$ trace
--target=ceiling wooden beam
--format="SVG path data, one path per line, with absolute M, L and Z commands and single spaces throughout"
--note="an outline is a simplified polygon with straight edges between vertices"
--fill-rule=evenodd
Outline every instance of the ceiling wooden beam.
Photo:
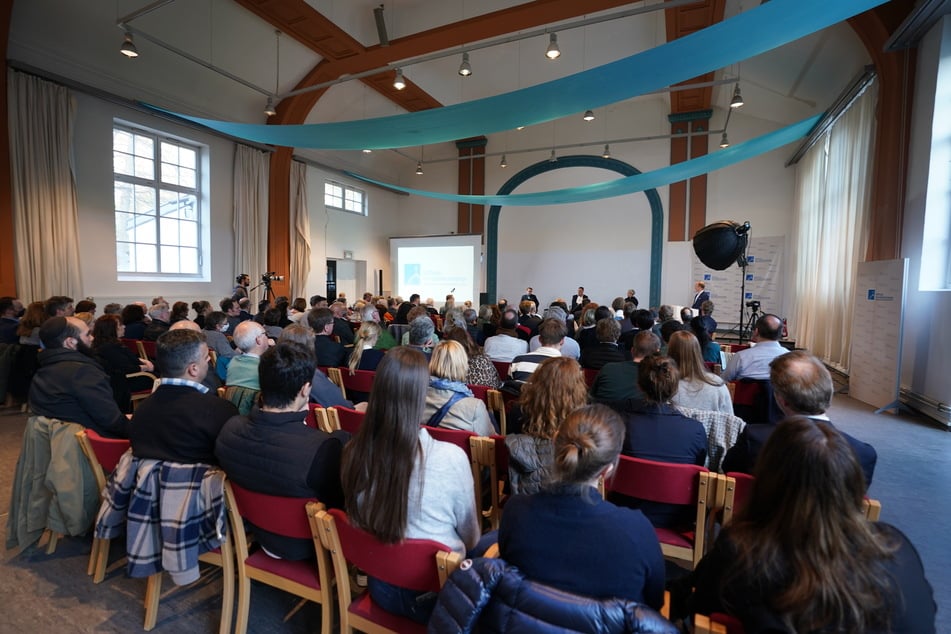
M 704 0 L 698 3 L 665 10 L 667 40 L 672 41 L 708 27 L 723 20 L 725 9 L 725 0 Z M 691 112 L 709 109 L 711 105 L 713 90 L 711 86 L 671 92 L 671 113 Z M 711 72 L 684 82 L 681 84 L 708 82 L 713 81 L 715 73 Z
M 234 0 L 240 5 L 283 32 L 287 33 L 324 58 L 295 86 L 295 90 L 334 80 L 346 74 L 353 74 L 381 67 L 399 60 L 427 54 L 473 42 L 629 4 L 633 0 L 538 0 L 431 29 L 390 41 L 390 45 L 365 47 L 302 0 Z M 393 71 L 388 71 L 361 80 L 408 111 L 442 106 L 439 102 L 408 81 L 404 91 L 392 89 Z M 326 90 L 322 89 L 285 98 L 278 106 L 278 115 L 270 119 L 270 123 L 301 123 Z

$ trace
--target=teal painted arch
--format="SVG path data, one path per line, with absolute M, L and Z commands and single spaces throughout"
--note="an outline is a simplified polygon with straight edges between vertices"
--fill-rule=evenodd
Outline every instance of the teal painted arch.
M 641 173 L 637 168 L 616 159 L 590 155 L 572 155 L 558 158 L 554 163 L 546 160 L 533 164 L 516 173 L 499 188 L 497 195 L 508 195 L 520 185 L 530 179 L 543 173 L 558 169 L 581 167 L 600 168 L 616 172 L 624 176 L 636 175 Z M 657 190 L 652 188 L 643 192 L 647 197 L 651 212 L 651 235 L 649 306 L 660 306 L 661 281 L 663 254 L 663 207 Z M 494 303 L 497 299 L 498 251 L 498 235 L 499 221 L 502 207 L 498 204 L 490 207 L 486 238 L 486 290 L 489 302 Z

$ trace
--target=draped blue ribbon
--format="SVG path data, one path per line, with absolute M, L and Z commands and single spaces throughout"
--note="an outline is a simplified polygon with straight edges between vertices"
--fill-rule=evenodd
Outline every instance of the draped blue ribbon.
M 757 55 L 827 27 L 881 4 L 887 0 L 773 0 L 694 33 L 615 62 L 546 83 L 483 99 L 414 113 L 372 119 L 320 124 L 273 125 L 227 122 L 179 114 L 149 105 L 153 109 L 172 114 L 232 136 L 262 143 L 291 147 L 333 149 L 382 149 L 426 145 L 493 133 L 545 122 L 615 103 L 684 81 Z
M 390 184 L 347 171 L 351 177 L 391 189 L 426 197 L 449 201 L 479 205 L 522 206 L 539 206 L 583 202 L 613 197 L 643 191 L 683 180 L 729 166 L 779 148 L 808 135 L 822 115 L 817 115 L 781 129 L 703 156 L 652 171 L 604 182 L 551 191 L 525 194 L 493 195 L 471 195 L 451 194 L 421 190 Z

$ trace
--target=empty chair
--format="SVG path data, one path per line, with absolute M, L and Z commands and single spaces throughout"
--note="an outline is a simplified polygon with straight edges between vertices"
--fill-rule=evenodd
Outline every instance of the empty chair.
M 342 633 L 349 634 L 355 629 L 366 632 L 404 634 L 421 634 L 427 631 L 426 625 L 387 612 L 375 604 L 368 590 L 353 598 L 349 581 L 348 563 L 355 566 L 370 576 L 395 586 L 421 592 L 438 592 L 448 576 L 458 567 L 460 557 L 447 546 L 431 540 L 407 539 L 395 544 L 385 544 L 366 532 L 352 525 L 344 512 L 334 509 L 325 512 L 310 504 L 308 514 L 314 518 L 321 542 L 332 558 L 336 580 Z
M 235 633 L 243 634 L 247 631 L 250 605 L 251 579 L 314 602 L 321 604 L 321 634 L 330 634 L 333 624 L 333 611 L 331 599 L 332 577 L 327 553 L 313 533 L 309 517 L 308 503 L 313 503 L 313 513 L 324 508 L 313 499 L 275 496 L 250 491 L 229 481 L 226 486 L 230 524 L 232 531 L 239 589 Z M 301 539 L 312 539 L 315 549 L 315 560 L 298 561 L 274 558 L 259 548 L 251 553 L 244 529 L 243 518 L 260 529 L 285 537 Z

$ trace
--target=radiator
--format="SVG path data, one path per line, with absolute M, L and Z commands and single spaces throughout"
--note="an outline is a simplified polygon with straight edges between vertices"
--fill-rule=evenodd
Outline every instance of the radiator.
M 899 400 L 905 405 L 925 415 L 946 426 L 951 426 L 951 407 L 946 403 L 940 402 L 926 396 L 912 392 L 909 387 L 901 386 Z

